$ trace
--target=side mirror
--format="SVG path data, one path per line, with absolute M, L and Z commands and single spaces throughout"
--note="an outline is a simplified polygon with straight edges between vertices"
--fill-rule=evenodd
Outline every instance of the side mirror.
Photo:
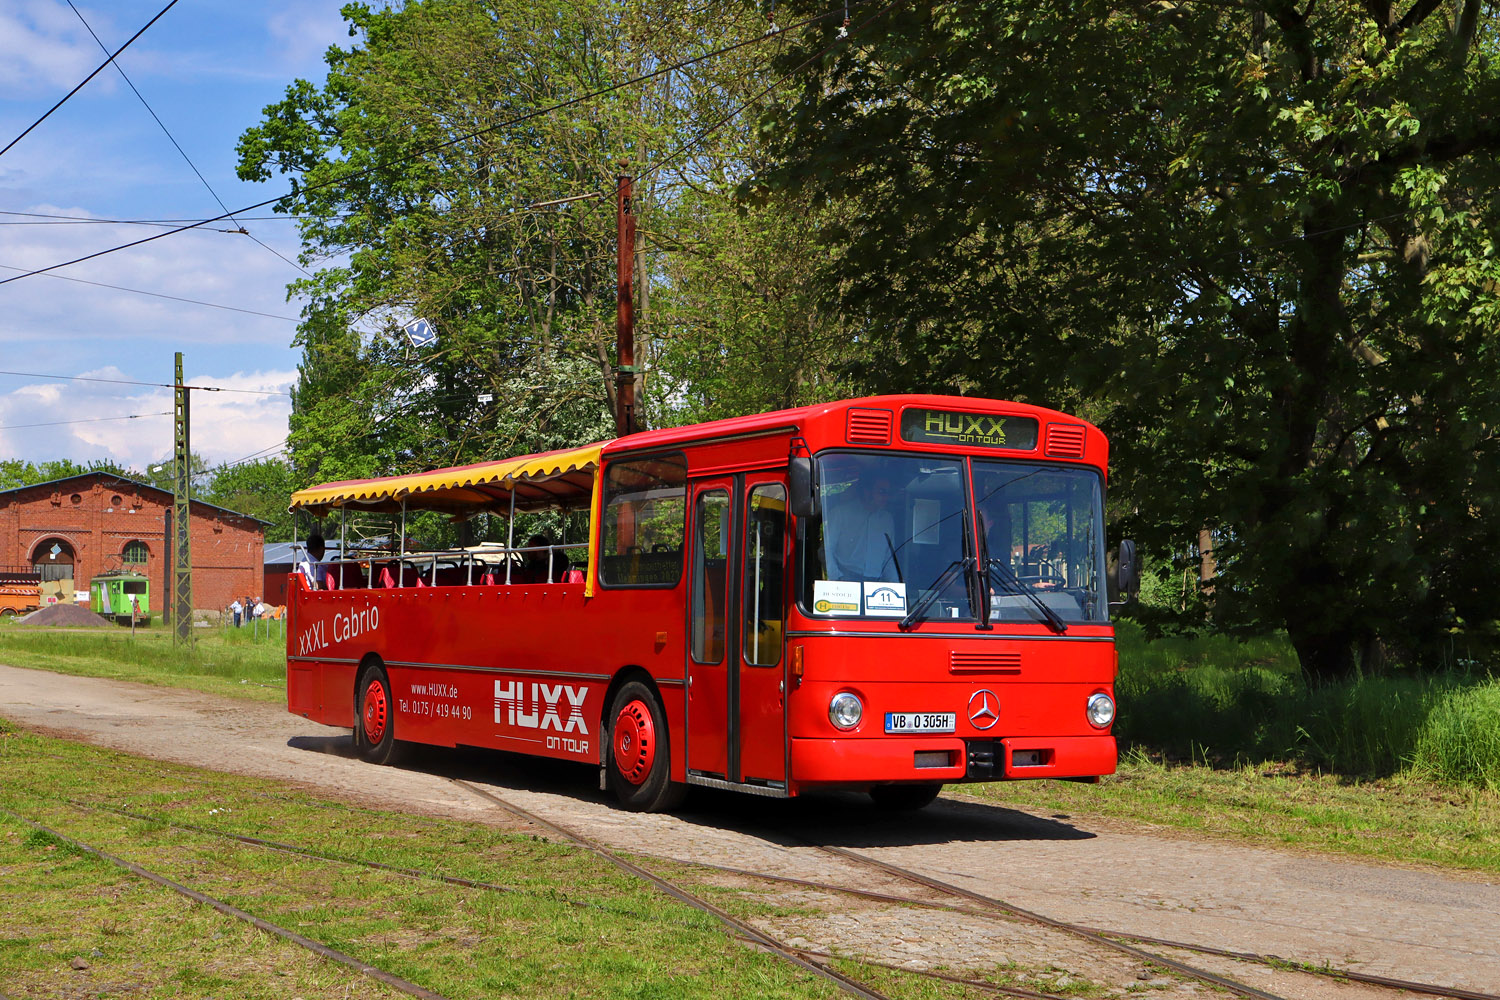
M 1117 579 L 1119 592 L 1123 600 L 1131 600 L 1139 591 L 1139 566 L 1135 542 L 1126 538 L 1119 545 L 1117 564 Z
M 788 479 L 788 496 L 790 513 L 799 518 L 817 517 L 820 513 L 818 488 L 813 470 L 812 459 L 806 456 L 789 458 Z

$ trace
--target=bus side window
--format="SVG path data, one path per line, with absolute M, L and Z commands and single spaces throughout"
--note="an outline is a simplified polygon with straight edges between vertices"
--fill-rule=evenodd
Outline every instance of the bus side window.
M 722 489 L 699 494 L 697 504 L 691 618 L 691 653 L 696 662 L 715 665 L 723 660 L 726 635 L 726 597 L 728 584 L 730 539 L 730 509 L 728 493 Z
M 780 662 L 784 622 L 783 564 L 786 497 L 784 488 L 779 484 L 764 484 L 753 487 L 748 503 L 743 581 L 744 604 L 743 649 L 745 662 L 753 665 L 773 666 Z
M 602 540 L 600 552 L 600 582 L 607 587 L 675 587 L 682 575 L 686 504 L 686 459 L 680 452 L 662 455 L 609 463 L 605 471 Z

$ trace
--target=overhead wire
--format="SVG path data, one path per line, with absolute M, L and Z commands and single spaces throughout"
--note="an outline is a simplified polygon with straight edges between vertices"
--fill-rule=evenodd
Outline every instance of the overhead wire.
M 138 419 L 147 417 L 166 416 L 171 416 L 173 411 L 160 411 L 162 412 L 90 418 L 23 424 L 0 425 L 0 430 L 10 430 L 68 425 L 109 421 Z
M 87 224 L 138 225 L 168 228 L 206 220 L 176 218 L 172 219 L 119 219 L 46 213 L 36 213 L 0 210 L 0 216 L 13 216 L 29 219 L 57 221 L 15 222 L 0 221 L 0 225 L 64 225 Z M 347 218 L 351 213 L 335 213 L 328 215 L 312 215 L 284 214 L 252 216 L 238 214 L 235 221 L 302 221 Z M 232 230 L 212 230 L 219 232 L 235 232 Z
M 300 321 L 297 317 L 285 316 L 250 309 L 133 288 L 57 274 L 48 273 L 42 276 L 98 287 L 195 305 L 295 323 Z M 0 269 L 22 271 L 26 269 L 0 263 Z
M 134 380 L 84 376 L 73 376 L 17 371 L 0 371 L 0 376 L 8 376 L 39 379 L 51 381 L 76 381 L 178 389 L 175 383 L 160 383 Z M 289 390 L 279 391 L 270 391 L 203 385 L 184 385 L 180 388 L 214 392 L 224 392 L 273 396 L 288 395 Z
M 299 264 L 291 260 L 253 235 L 233 214 L 168 128 L 115 59 L 76 6 L 72 0 L 67 0 L 68 5 L 114 66 L 117 71 L 190 168 L 224 212 L 230 213 L 229 218 L 239 229 L 230 231 L 247 236 L 254 242 L 286 263 L 309 277 L 313 275 Z
M 843 11 L 841 7 L 786 26 L 677 62 L 588 93 L 514 116 L 504 121 L 465 133 L 410 153 L 393 162 L 397 163 L 431 154 L 489 133 L 503 130 L 577 105 L 748 46 L 763 43 L 768 39 L 824 20 Z M 350 174 L 303 186 L 298 189 L 223 214 L 89 254 L 0 280 L 2 285 L 138 246 L 229 218 L 233 214 L 238 214 L 273 205 L 295 194 L 304 194 L 332 187 L 342 187 L 379 169 L 373 165 Z M 379 166 L 388 167 L 390 162 Z
M 33 130 L 49 117 L 96 76 L 114 61 L 116 57 L 133 43 L 172 8 L 180 0 L 170 0 L 165 7 L 132 36 L 82 81 L 64 96 L 46 112 L 7 144 L 0 152 L 1 157 Z

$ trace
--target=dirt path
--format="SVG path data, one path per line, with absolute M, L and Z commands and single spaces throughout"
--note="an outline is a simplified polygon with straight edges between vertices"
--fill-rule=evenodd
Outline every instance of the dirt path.
M 1500 992 L 1500 884 L 1435 873 L 1216 842 L 1153 836 L 1149 829 L 1024 813 L 955 795 L 909 817 L 876 813 L 862 796 L 830 796 L 783 802 L 720 794 L 696 795 L 678 816 L 641 816 L 617 811 L 599 796 L 591 769 L 475 751 L 412 752 L 405 766 L 378 768 L 350 759 L 348 731 L 324 728 L 267 705 L 194 693 L 0 666 L 0 715 L 19 724 L 158 759 L 296 783 L 340 796 L 409 811 L 504 823 L 494 808 L 448 780 L 452 775 L 486 780 L 514 802 L 614 846 L 814 879 L 869 885 L 869 874 L 841 866 L 800 844 L 803 836 L 861 851 L 1065 921 L 1470 990 Z M 935 925 L 925 912 L 899 908 L 900 925 L 833 912 L 807 921 L 806 940 L 823 946 L 881 939 L 889 960 L 962 965 L 1033 957 L 1038 935 L 968 920 Z M 1270 974 L 1243 965 L 1219 967 L 1228 974 L 1270 989 Z M 1359 997 L 1358 988 L 1329 985 L 1302 996 Z

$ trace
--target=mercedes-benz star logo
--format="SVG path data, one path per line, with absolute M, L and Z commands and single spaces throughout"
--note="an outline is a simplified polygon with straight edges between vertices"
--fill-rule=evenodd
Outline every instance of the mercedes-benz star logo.
M 994 726 L 998 719 L 1000 705 L 998 698 L 990 689 L 982 689 L 975 692 L 968 701 L 969 722 L 978 730 L 986 730 Z

